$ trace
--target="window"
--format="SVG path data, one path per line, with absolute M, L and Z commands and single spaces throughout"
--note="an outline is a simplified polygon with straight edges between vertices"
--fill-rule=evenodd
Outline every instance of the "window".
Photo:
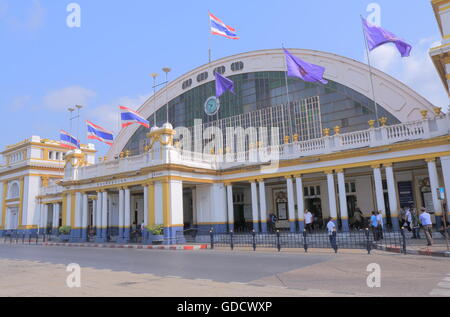
M 208 72 L 204 72 L 200 74 L 197 77 L 197 82 L 201 82 L 207 79 L 208 77 Z
M 231 70 L 234 71 L 239 71 L 243 69 L 244 67 L 244 66 L 243 62 L 236 62 L 231 65 Z
M 11 199 L 15 198 L 19 198 L 20 193 L 19 184 L 17 183 L 12 183 L 10 186 L 8 198 Z
M 182 88 L 183 90 L 189 88 L 192 84 L 192 79 L 187 79 L 189 80 L 184 81 L 182 85 Z
M 214 72 L 216 72 L 222 75 L 223 74 L 224 74 L 226 70 L 224 66 L 221 66 L 216 68 L 215 67 Z

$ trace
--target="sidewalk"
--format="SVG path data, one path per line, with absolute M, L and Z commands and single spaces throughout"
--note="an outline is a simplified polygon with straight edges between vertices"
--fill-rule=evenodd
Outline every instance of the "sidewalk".
M 80 247 L 103 248 L 131 249 L 142 249 L 149 250 L 153 249 L 160 250 L 180 250 L 189 251 L 205 249 L 207 248 L 207 244 L 201 244 L 179 245 L 153 245 L 131 244 L 126 244 L 106 243 L 102 244 L 98 243 L 70 243 L 48 242 L 40 243 L 38 245 L 53 247 Z
M 427 241 L 422 234 L 421 239 L 413 239 L 408 237 L 406 241 L 406 254 L 419 255 L 429 256 L 444 257 L 450 257 L 450 252 L 447 251 L 447 245 L 445 239 L 443 239 L 441 235 L 437 233 L 433 233 L 433 246 L 427 246 Z M 401 253 L 401 247 L 397 246 L 393 246 L 377 245 L 377 249 L 389 252 Z

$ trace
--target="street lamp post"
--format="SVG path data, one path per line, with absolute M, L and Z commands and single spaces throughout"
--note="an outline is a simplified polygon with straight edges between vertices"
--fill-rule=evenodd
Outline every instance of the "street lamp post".
M 154 108 L 154 126 L 156 126 L 157 125 L 156 120 L 156 87 L 157 87 L 156 83 L 156 79 L 159 75 L 157 73 L 153 73 L 150 75 L 153 79 L 153 90 Z
M 166 67 L 162 69 L 163 71 L 166 75 L 166 115 L 167 123 L 169 123 L 169 110 L 168 93 L 168 88 L 167 90 L 168 84 L 168 74 L 171 70 L 171 68 Z

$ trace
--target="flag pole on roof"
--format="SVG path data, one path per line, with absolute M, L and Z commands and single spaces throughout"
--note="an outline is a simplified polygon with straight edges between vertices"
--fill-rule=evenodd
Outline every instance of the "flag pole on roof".
M 286 59 L 284 59 L 284 66 L 286 70 L 285 73 L 285 78 L 287 105 L 288 114 L 289 126 L 289 135 L 293 135 L 292 119 L 291 114 L 290 99 L 289 95 L 288 76 L 288 71 Z M 286 50 L 284 47 L 284 43 L 282 43 L 282 48 L 285 52 Z
M 402 57 L 406 57 L 410 56 L 412 46 L 399 38 L 394 34 L 389 31 L 384 29 L 380 26 L 378 26 L 369 22 L 361 15 L 362 28 L 365 44 L 366 54 L 368 63 L 371 86 L 372 89 L 374 106 L 375 110 L 376 122 L 378 126 L 380 125 L 379 118 L 378 109 L 378 105 L 376 101 L 376 95 L 374 87 L 373 73 L 371 61 L 370 56 L 370 52 L 375 49 L 385 44 L 391 43 L 395 44 L 398 50 Z

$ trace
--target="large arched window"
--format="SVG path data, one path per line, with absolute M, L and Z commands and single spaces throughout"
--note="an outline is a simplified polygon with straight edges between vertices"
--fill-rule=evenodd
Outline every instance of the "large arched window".
M 19 198 L 20 194 L 20 188 L 18 183 L 16 182 L 15 182 L 11 184 L 9 188 L 9 192 L 8 199 L 10 199 Z

